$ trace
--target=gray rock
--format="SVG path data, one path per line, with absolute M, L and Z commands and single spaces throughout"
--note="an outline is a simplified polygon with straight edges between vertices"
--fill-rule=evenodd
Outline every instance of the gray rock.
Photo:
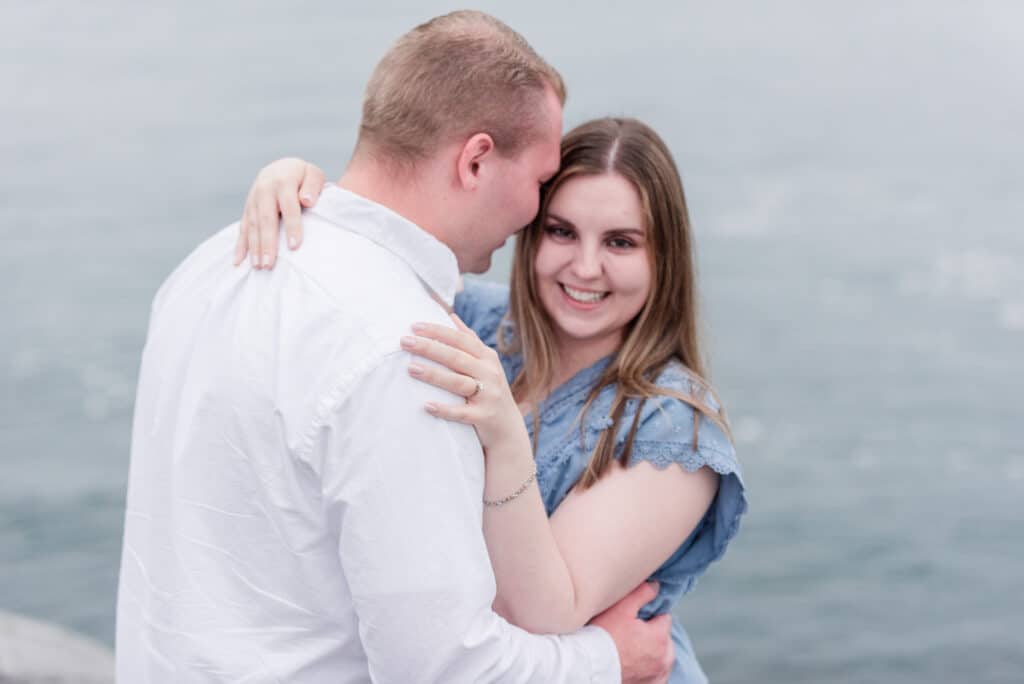
M 74 633 L 62 627 L 0 611 L 0 684 L 112 684 L 114 680 L 114 653 L 103 644 Z

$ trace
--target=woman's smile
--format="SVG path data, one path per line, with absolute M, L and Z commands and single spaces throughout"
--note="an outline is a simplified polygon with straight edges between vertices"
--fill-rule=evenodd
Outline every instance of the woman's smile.
M 562 289 L 570 303 L 589 310 L 594 308 L 611 293 L 606 291 L 596 291 L 583 288 L 572 287 L 564 283 L 560 283 Z

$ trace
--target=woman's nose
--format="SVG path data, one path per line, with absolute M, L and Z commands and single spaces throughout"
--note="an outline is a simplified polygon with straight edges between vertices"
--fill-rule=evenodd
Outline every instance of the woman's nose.
M 601 268 L 600 255 L 596 249 L 582 246 L 575 253 L 573 263 L 573 272 L 575 276 L 581 279 L 592 279 L 601 276 Z

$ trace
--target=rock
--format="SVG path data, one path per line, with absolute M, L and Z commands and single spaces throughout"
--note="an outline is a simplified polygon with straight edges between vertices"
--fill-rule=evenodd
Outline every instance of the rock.
M 114 653 L 103 644 L 74 633 L 62 627 L 0 611 L 0 684 L 112 684 L 114 680 Z

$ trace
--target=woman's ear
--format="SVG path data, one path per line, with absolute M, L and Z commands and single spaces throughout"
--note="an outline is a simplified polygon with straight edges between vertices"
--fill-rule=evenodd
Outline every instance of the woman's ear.
M 490 135 L 485 133 L 477 133 L 470 137 L 462 147 L 457 163 L 457 174 L 459 182 L 465 190 L 475 190 L 479 184 L 483 165 L 496 152 L 494 142 Z

